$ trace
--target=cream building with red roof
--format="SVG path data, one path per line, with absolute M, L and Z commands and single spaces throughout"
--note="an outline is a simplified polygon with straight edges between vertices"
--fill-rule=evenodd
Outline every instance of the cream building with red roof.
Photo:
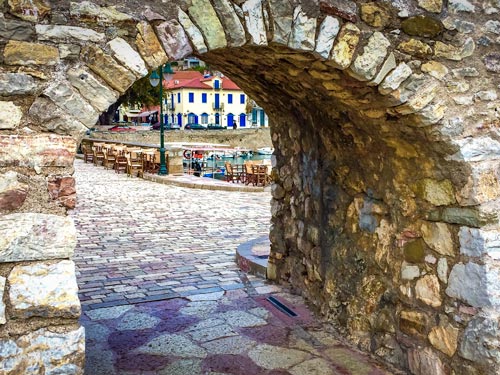
M 197 71 L 176 71 L 171 81 L 164 81 L 164 97 L 166 104 L 164 113 L 168 124 L 172 123 L 181 125 L 183 129 L 187 123 L 206 124 L 213 123 L 231 128 L 235 122 L 238 127 L 245 127 L 249 125 L 247 110 L 248 97 L 232 80 L 222 75 L 204 75 Z

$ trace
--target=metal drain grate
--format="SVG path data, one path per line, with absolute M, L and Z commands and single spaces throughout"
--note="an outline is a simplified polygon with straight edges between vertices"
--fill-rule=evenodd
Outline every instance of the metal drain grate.
M 272 297 L 268 297 L 267 300 L 268 301 L 279 310 L 287 315 L 291 317 L 297 317 L 298 315 L 291 309 L 279 301 L 275 298 L 271 296 Z

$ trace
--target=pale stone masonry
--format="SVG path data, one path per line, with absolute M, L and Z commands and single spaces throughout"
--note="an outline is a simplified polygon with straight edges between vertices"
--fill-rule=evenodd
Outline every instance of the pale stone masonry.
M 17 228 L 0 241 L 0 287 L 0 362 L 9 361 L 8 373 L 22 374 L 20 358 L 47 358 L 57 354 L 57 363 L 39 365 L 57 373 L 83 373 L 83 330 L 77 328 L 78 305 L 73 290 L 66 295 L 42 279 L 40 283 L 48 290 L 25 301 L 16 293 L 37 280 L 38 271 L 50 279 L 51 271 L 71 283 L 71 229 L 65 217 L 75 198 L 71 182 L 76 145 L 103 109 L 149 70 L 192 53 L 226 73 L 267 111 L 270 117 L 274 156 L 270 273 L 280 282 L 293 285 L 352 342 L 415 375 L 442 374 L 497 374 L 500 366 L 500 330 L 498 319 L 500 304 L 499 260 L 497 255 L 500 153 L 498 128 L 500 71 L 498 1 L 465 0 L 353 1 L 204 0 L 153 2 L 139 9 L 126 0 L 106 2 L 107 7 L 88 2 L 0 1 L 0 209 L 2 228 Z M 32 314 L 39 316 L 36 325 L 25 324 Z M 45 238 L 55 234 L 54 244 Z M 27 228 L 39 228 L 28 235 Z

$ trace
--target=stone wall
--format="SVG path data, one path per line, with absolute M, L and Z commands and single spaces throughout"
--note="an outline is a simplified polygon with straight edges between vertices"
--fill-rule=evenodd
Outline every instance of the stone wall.
M 74 286 L 62 293 L 60 285 L 74 285 L 74 267 L 70 259 L 74 246 L 74 227 L 64 213 L 74 205 L 75 193 L 71 175 L 75 146 L 104 110 L 136 80 L 163 63 L 194 53 L 229 76 L 265 109 L 272 121 L 271 136 L 275 149 L 270 262 L 277 281 L 290 284 L 338 327 L 352 342 L 414 374 L 497 374 L 500 360 L 500 282 L 498 254 L 499 228 L 498 212 L 500 146 L 498 128 L 500 70 L 498 0 L 386 0 L 373 2 L 342 0 L 211 0 L 156 2 L 113 1 L 106 7 L 89 2 L 0 0 L 0 204 L 3 235 L 0 239 L 0 284 L 3 296 L 0 308 L 0 360 L 12 359 L 10 373 L 42 373 L 42 368 L 54 368 L 54 372 L 81 373 L 83 333 L 76 320 L 80 311 Z M 44 364 L 46 351 L 59 360 Z
M 221 130 L 199 131 L 200 130 L 186 131 L 165 131 L 165 142 L 184 142 L 225 144 L 234 147 L 248 148 L 252 150 L 256 150 L 262 147 L 271 147 L 272 145 L 269 128 L 260 128 L 262 129 Z M 109 132 L 91 132 L 90 137 L 120 142 L 133 142 L 159 145 L 160 141 L 159 131 L 140 131 L 136 132 L 119 133 Z

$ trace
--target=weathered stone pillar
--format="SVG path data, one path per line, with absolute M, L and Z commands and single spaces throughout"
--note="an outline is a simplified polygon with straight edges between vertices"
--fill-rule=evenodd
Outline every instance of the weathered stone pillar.
M 37 368 L 49 372 L 82 373 L 84 360 L 84 329 L 77 323 L 81 312 L 74 264 L 70 259 L 76 246 L 76 229 L 71 218 L 64 216 L 65 207 L 74 207 L 75 193 L 74 181 L 71 176 L 75 150 L 75 141 L 70 137 L 42 134 L 34 136 L 0 135 L 0 239 L 0 361 L 5 374 L 39 373 Z
M 183 149 L 178 147 L 168 146 L 167 145 L 168 153 L 168 160 L 169 158 L 168 168 L 169 174 L 174 175 L 181 175 L 184 173 L 183 162 Z

